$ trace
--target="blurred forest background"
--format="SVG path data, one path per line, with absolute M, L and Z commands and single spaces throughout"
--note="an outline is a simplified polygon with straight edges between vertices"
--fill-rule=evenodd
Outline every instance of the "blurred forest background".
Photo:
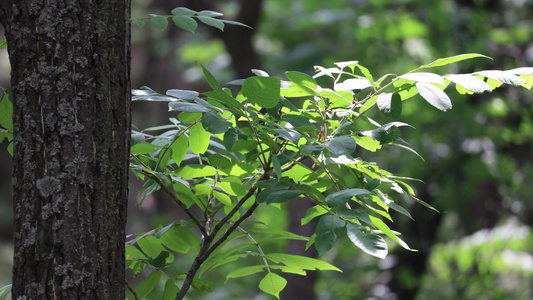
M 333 274 L 326 272 L 290 280 L 284 299 L 533 299 L 533 156 L 533 92 L 514 87 L 504 88 L 490 94 L 464 95 L 449 91 L 454 108 L 444 114 L 418 98 L 405 102 L 401 119 L 417 128 L 402 130 L 403 138 L 424 157 L 425 161 L 406 151 L 394 148 L 379 155 L 359 149 L 356 155 L 380 162 L 380 166 L 402 176 L 422 179 L 426 184 L 416 184 L 418 196 L 438 209 L 440 214 L 414 203 L 405 204 L 416 221 L 399 216 L 390 227 L 403 233 L 403 240 L 420 252 L 412 252 L 396 247 L 384 261 L 363 253 L 347 241 L 340 241 L 324 258 L 345 271 Z M 377 77 L 389 73 L 402 74 L 417 66 L 439 58 L 464 53 L 480 53 L 495 58 L 491 60 L 477 59 L 435 71 L 445 74 L 449 72 L 471 72 L 483 69 L 508 69 L 533 65 L 533 0 L 292 0 L 188 0 L 133 0 L 132 18 L 146 17 L 149 13 L 167 14 L 175 7 L 184 6 L 198 11 L 208 9 L 223 12 L 224 17 L 251 25 L 254 30 L 227 25 L 224 33 L 201 25 L 195 35 L 170 25 L 163 33 L 152 26 L 132 29 L 132 87 L 148 86 L 160 92 L 173 88 L 203 91 L 209 90 L 197 63 L 202 63 L 222 82 L 252 76 L 250 69 L 263 69 L 272 75 L 283 76 L 284 71 L 293 70 L 312 74 L 314 65 L 329 67 L 336 61 L 357 60 Z M 11 161 L 4 142 L 0 151 L 0 287 L 10 282 L 12 247 Z M 146 231 L 181 216 L 162 193 L 149 196 L 140 211 L 137 204 L 139 184 L 131 180 L 128 232 Z M 213 294 L 190 293 L 190 299 L 271 299 L 257 288 L 260 275 L 224 282 L 231 264 L 205 275 L 208 282 L 215 282 Z M 283 210 L 263 208 L 258 217 L 275 228 L 297 227 L 307 204 L 294 201 Z M 140 128 L 166 124 L 169 116 L 166 103 L 137 103 L 133 105 L 133 123 Z M 9 87 L 9 67 L 6 50 L 0 53 L 0 86 Z M 266 251 L 302 251 L 302 245 L 269 243 Z

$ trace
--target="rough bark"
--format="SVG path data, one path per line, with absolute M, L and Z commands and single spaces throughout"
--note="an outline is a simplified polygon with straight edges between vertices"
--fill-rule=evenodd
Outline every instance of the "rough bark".
M 14 109 L 14 154 L 13 163 L 15 250 L 13 276 L 13 299 L 124 299 L 124 240 L 125 234 L 130 123 L 129 42 L 129 22 L 130 0 L 1 0 L 0 5 L 0 20 L 5 26 L 12 71 L 11 80 Z

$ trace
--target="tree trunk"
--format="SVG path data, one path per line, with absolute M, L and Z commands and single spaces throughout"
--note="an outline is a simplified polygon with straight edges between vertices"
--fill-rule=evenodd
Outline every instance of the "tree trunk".
M 124 299 L 124 244 L 125 234 L 130 125 L 130 88 L 129 75 L 130 45 L 129 22 L 130 0 L 70 0 L 66 1 L 24 0 L 0 0 L 0 20 L 5 26 L 12 71 L 12 97 L 14 104 L 14 154 L 13 163 L 15 248 L 12 299 Z

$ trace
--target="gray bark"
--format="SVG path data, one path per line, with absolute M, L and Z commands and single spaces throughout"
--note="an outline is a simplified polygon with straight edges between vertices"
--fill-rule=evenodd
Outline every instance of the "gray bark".
M 0 5 L 0 21 L 5 27 L 12 70 L 11 81 L 14 106 L 14 143 L 13 174 L 15 246 L 12 299 L 124 299 L 124 246 L 126 215 L 130 124 L 129 39 L 129 20 L 130 0 L 1 0 Z

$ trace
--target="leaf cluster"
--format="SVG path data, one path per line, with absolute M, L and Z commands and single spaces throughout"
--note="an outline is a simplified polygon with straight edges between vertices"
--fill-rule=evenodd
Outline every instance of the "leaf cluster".
M 354 245 L 370 255 L 385 259 L 388 252 L 388 244 L 384 237 L 404 248 L 413 251 L 388 224 L 393 221 L 391 210 L 412 219 L 411 215 L 399 200 L 408 197 L 435 211 L 432 206 L 417 198 L 410 184 L 413 179 L 396 175 L 361 157 L 366 151 L 375 152 L 386 146 L 395 146 L 417 154 L 401 137 L 400 128 L 410 125 L 398 121 L 404 101 L 418 94 L 430 105 L 442 111 L 450 109 L 453 105 L 444 90 L 453 82 L 459 93 L 476 93 L 489 92 L 503 84 L 532 88 L 533 68 L 522 68 L 505 71 L 483 71 L 466 74 L 440 75 L 423 70 L 482 56 L 478 54 L 465 54 L 437 60 L 402 75 L 388 74 L 375 80 L 370 71 L 356 61 L 340 62 L 329 68 L 317 66 L 315 76 L 293 71 L 285 73 L 286 80 L 270 76 L 265 71 L 253 70 L 256 76 L 231 82 L 239 91 L 233 92 L 219 84 L 211 73 L 202 66 L 203 73 L 212 90 L 204 93 L 185 90 L 168 90 L 164 95 L 146 87 L 133 92 L 133 101 L 164 101 L 177 116 L 170 119 L 170 124 L 133 132 L 132 160 L 131 169 L 139 177 L 146 180 L 143 197 L 161 188 L 186 212 L 201 235 L 194 246 L 198 254 L 186 276 L 182 289 L 187 285 L 187 277 L 192 285 L 205 272 L 227 263 L 247 257 L 256 257 L 263 263 L 231 271 L 227 279 L 267 272 L 258 286 L 265 292 L 277 296 L 286 283 L 275 271 L 305 275 L 305 269 L 339 270 L 318 260 L 304 261 L 308 258 L 263 253 L 261 245 L 272 238 L 307 239 L 307 247 L 314 246 L 322 255 L 334 246 L 338 234 L 344 233 Z M 310 238 L 295 236 L 287 232 L 265 229 L 265 224 L 246 221 L 261 204 L 280 208 L 281 203 L 303 196 L 315 204 L 301 221 L 303 225 L 315 218 L 319 218 L 315 232 Z M 164 270 L 174 257 L 159 247 L 160 252 L 133 259 L 139 267 L 149 265 L 157 270 Z M 382 124 L 367 115 L 375 107 L 390 121 Z M 191 212 L 192 207 L 200 208 L 202 217 Z M 150 135 L 154 131 L 164 131 L 157 135 Z M 238 242 L 238 238 L 245 238 L 246 243 Z M 245 251 L 248 246 L 257 250 Z
M 151 24 L 162 31 L 163 31 L 167 28 L 169 23 L 168 19 L 171 19 L 176 26 L 180 28 L 194 33 L 198 26 L 198 20 L 207 25 L 221 30 L 222 32 L 226 24 L 236 25 L 250 28 L 250 27 L 242 23 L 230 20 L 220 19 L 220 17 L 224 15 L 221 13 L 209 10 L 204 10 L 199 12 L 183 7 L 177 7 L 171 11 L 171 15 L 164 15 L 150 14 L 149 17 L 131 19 L 131 22 L 140 28 L 144 26 L 146 22 L 145 20 L 149 20 Z

